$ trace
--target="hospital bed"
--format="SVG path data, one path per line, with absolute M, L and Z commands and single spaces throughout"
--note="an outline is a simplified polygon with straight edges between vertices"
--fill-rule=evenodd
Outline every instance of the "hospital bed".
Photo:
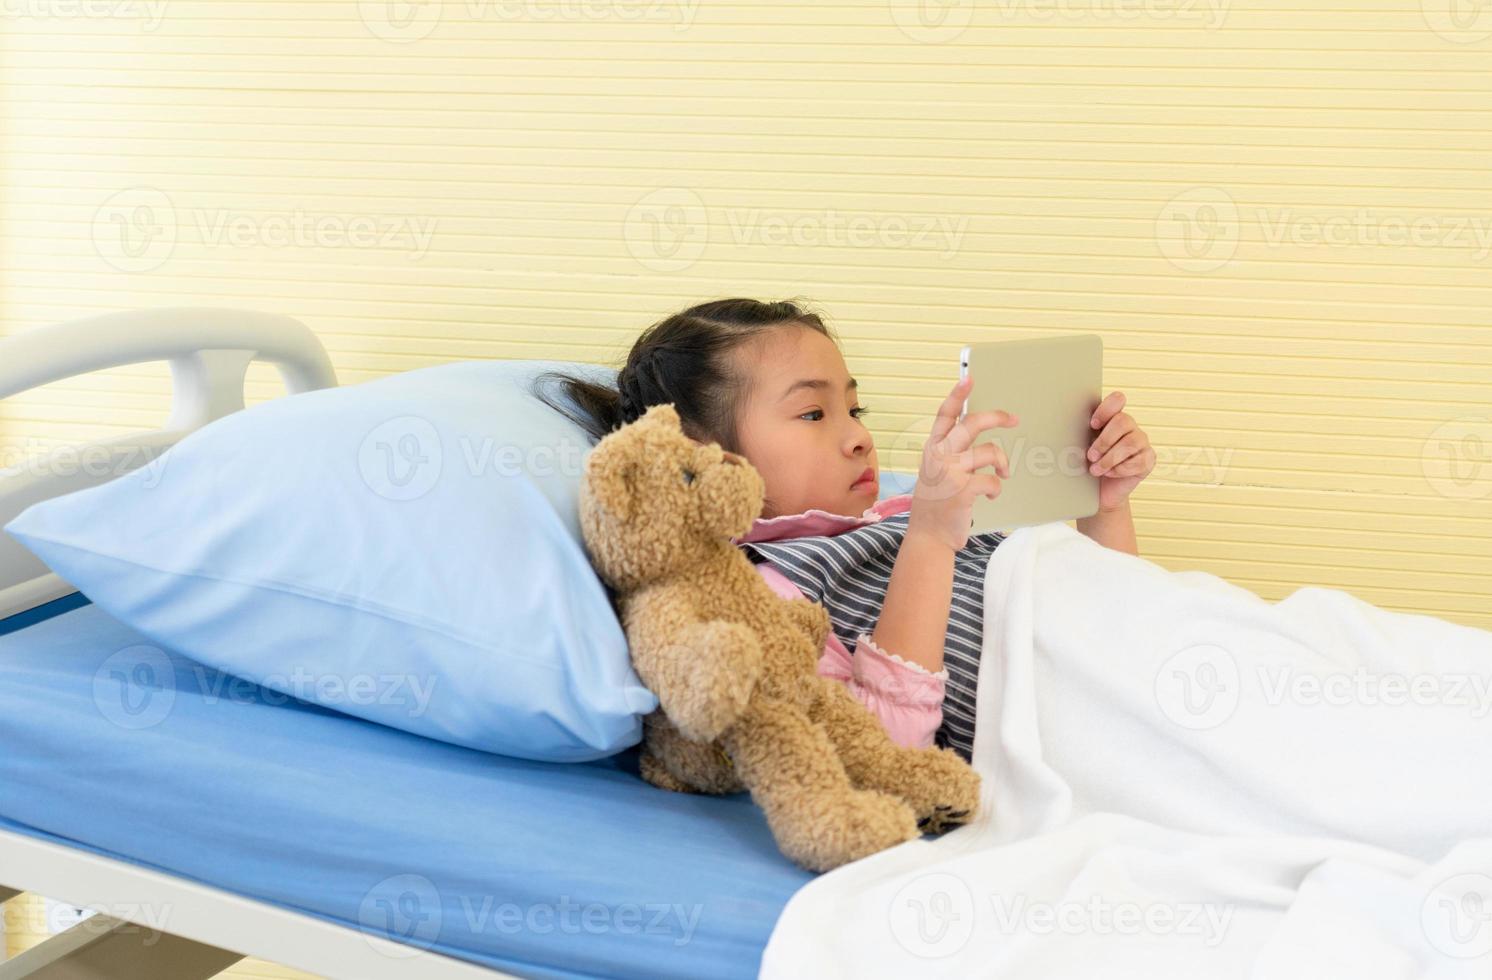
M 543 763 L 485 753 L 397 730 L 230 679 L 167 650 L 178 682 L 151 690 L 170 699 L 171 709 L 150 726 L 132 726 L 126 707 L 101 703 L 94 685 L 112 655 L 148 641 L 88 601 L 7 535 L 0 534 L 0 901 L 30 891 L 98 912 L 0 966 L 0 980 L 91 977 L 194 978 L 211 976 L 250 955 L 337 979 L 628 976 L 754 976 L 769 935 L 788 898 L 813 876 L 780 856 L 762 815 L 745 793 L 719 797 L 662 792 L 637 778 L 637 748 L 591 763 Z M 239 310 L 190 308 L 107 315 L 29 331 L 0 341 L 0 398 L 84 373 L 140 362 L 168 360 L 174 385 L 171 413 L 163 428 L 71 450 L 43 466 L 33 459 L 0 471 L 0 526 L 33 502 L 84 488 L 145 464 L 195 429 L 242 408 L 245 372 L 255 359 L 275 365 L 290 395 L 337 384 L 331 364 L 315 335 L 293 318 Z

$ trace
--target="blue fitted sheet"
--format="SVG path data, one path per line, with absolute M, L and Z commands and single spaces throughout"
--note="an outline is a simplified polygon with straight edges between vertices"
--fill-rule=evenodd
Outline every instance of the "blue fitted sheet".
M 279 695 L 161 650 L 90 604 L 0 636 L 0 827 L 103 854 L 523 976 L 755 977 L 767 939 L 787 899 L 812 876 L 782 857 L 749 794 L 716 797 L 660 791 L 637 778 L 635 749 L 592 763 L 556 764 L 506 758 L 431 740 Z

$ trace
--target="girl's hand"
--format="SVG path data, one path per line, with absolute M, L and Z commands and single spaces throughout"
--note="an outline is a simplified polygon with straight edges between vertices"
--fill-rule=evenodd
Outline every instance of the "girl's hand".
M 1101 430 L 1088 452 L 1089 472 L 1100 477 L 1100 512 L 1110 512 L 1121 507 L 1134 489 L 1154 468 L 1156 456 L 1147 436 L 1128 413 L 1120 411 L 1125 403 L 1125 397 L 1121 391 L 1113 391 L 1103 400 L 1094 412 L 1090 425 Z
M 980 496 L 997 497 L 1001 487 L 1000 476 L 979 470 L 993 466 L 1005 477 L 1009 477 L 1009 461 L 1000 446 L 992 441 L 972 446 L 979 432 L 995 427 L 1012 427 L 1018 424 L 1018 417 L 1000 410 L 973 413 L 960 420 L 959 414 L 972 386 L 972 379 L 962 379 L 952 390 L 938 410 L 930 437 L 925 443 L 909 516 L 908 534 L 927 534 L 956 551 L 966 545 L 971 523 L 973 501 Z

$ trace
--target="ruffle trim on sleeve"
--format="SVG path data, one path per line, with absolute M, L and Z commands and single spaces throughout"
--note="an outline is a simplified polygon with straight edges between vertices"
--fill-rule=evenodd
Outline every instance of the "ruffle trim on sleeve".
M 887 651 L 874 642 L 870 635 L 862 632 L 858 637 L 858 643 L 879 655 L 903 667 L 930 677 L 947 680 L 949 675 L 946 666 L 936 672 L 930 671 L 922 665 L 904 659 L 898 655 Z

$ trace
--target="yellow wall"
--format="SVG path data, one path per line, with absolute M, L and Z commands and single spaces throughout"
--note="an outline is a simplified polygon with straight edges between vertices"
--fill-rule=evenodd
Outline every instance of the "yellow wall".
M 1492 11 L 1455 21 L 1447 1 L 1247 6 L 1204 0 L 997 0 L 987 3 L 708 4 L 667 0 L 488 0 L 409 4 L 119 0 L 99 6 L 28 0 L 0 37 L 0 329 L 11 331 L 82 314 L 159 304 L 212 303 L 271 308 L 304 318 L 325 340 L 346 383 L 460 357 L 612 358 L 655 316 L 719 294 L 811 297 L 839 327 L 889 467 L 907 468 L 962 342 L 1025 333 L 1096 331 L 1106 339 L 1106 386 L 1123 390 L 1163 458 L 1134 501 L 1143 553 L 1173 567 L 1204 567 L 1274 599 L 1305 583 L 1350 589 L 1369 601 L 1492 628 L 1492 187 L 1486 164 L 1492 145 Z M 15 453 L 164 416 L 165 370 L 157 365 L 61 386 L 7 405 L 3 433 Z M 308 241 L 283 243 L 299 219 Z
M 497 357 L 613 358 L 650 319 L 695 300 L 725 294 L 811 297 L 839 327 L 890 468 L 907 468 L 962 342 L 1024 333 L 1101 332 L 1109 387 L 1123 390 L 1163 458 L 1134 500 L 1143 552 L 1172 567 L 1203 567 L 1276 599 L 1302 583 L 1346 588 L 1373 602 L 1492 627 L 1492 187 L 1486 163 L 1492 146 L 1492 10 L 1453 18 L 1449 0 L 1247 6 L 1216 0 L 1041 0 L 724 4 L 678 0 L 482 0 L 412 3 L 19 0 L 0 35 L 0 330 L 13 331 L 77 315 L 153 304 L 214 303 L 271 308 L 304 318 L 325 340 L 346 383 L 451 359 Z M 121 370 L 11 402 L 0 419 L 10 455 L 164 416 L 165 370 Z M 254 398 L 270 395 L 267 371 L 255 374 Z
M 686 303 L 726 294 L 811 297 L 840 329 L 888 467 L 907 469 L 963 342 L 1029 333 L 1100 332 L 1107 346 L 1106 387 L 1122 389 L 1162 456 L 1133 501 L 1143 553 L 1172 568 L 1204 568 L 1275 599 L 1304 584 L 1344 588 L 1379 604 L 1492 628 L 1492 94 L 1492 9 L 1452 16 L 1451 0 L 1231 4 L 1218 0 L 850 0 L 835 4 L 682 2 L 678 0 L 485 0 L 413 3 L 20 0 L 7 6 L 0 43 L 0 331 L 122 308 L 203 303 L 268 308 L 301 317 L 323 337 L 346 383 L 458 358 L 615 358 L 645 323 Z M 163 419 L 166 371 L 158 364 L 61 384 L 3 405 L 0 433 L 9 456 Z M 269 371 L 255 372 L 252 398 L 272 395 Z M 308 239 L 283 241 L 299 220 Z

